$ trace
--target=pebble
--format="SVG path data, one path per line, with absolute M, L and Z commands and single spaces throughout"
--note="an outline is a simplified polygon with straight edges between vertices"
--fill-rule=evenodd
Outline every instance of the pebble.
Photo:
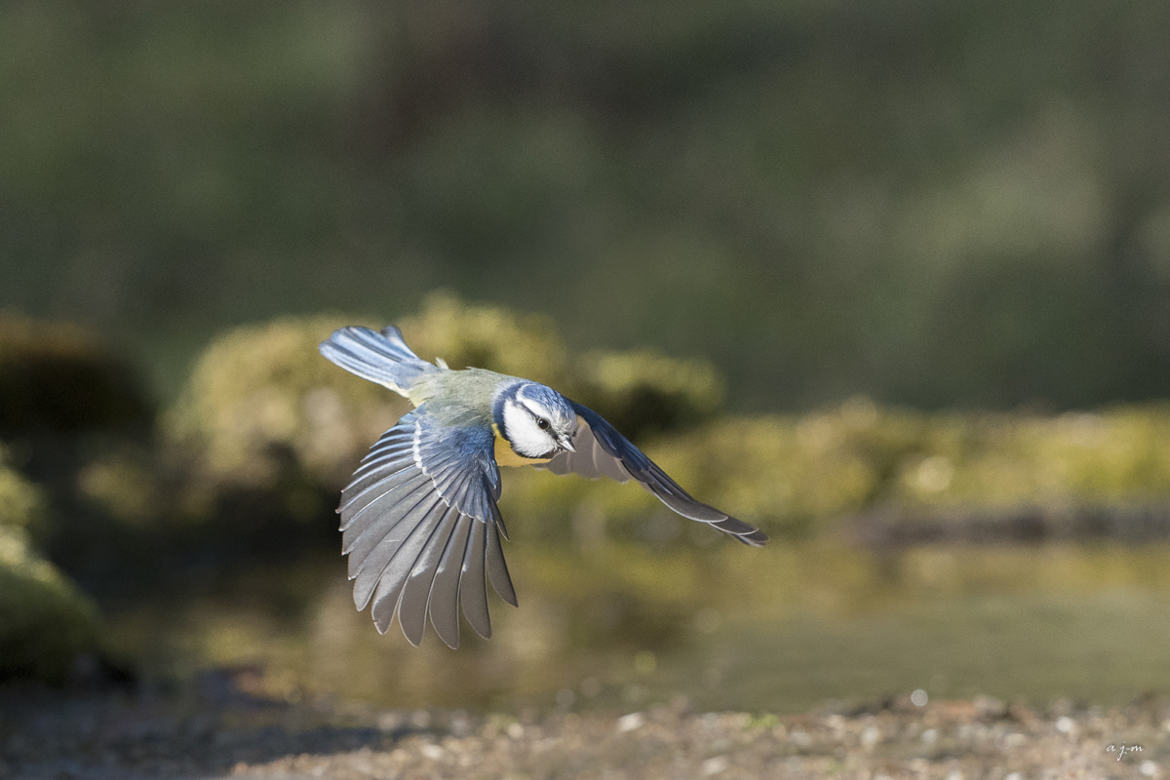
M 701 769 L 703 775 L 708 777 L 720 774 L 728 768 L 729 762 L 726 756 L 716 756 L 705 760 L 702 764 Z
M 621 733 L 632 731 L 641 728 L 645 722 L 645 716 L 639 712 L 635 712 L 620 717 L 617 722 L 617 730 Z

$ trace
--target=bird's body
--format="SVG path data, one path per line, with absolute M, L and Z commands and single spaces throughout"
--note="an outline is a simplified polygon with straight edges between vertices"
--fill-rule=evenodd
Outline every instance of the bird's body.
M 638 481 L 676 513 L 709 524 L 750 545 L 762 545 L 767 538 L 755 528 L 692 498 L 654 463 L 594 411 L 569 400 L 545 385 L 479 368 L 451 370 L 442 361 L 424 362 L 407 347 L 398 329 L 390 325 L 380 333 L 353 326 L 335 331 L 319 348 L 325 357 L 354 374 L 389 387 L 416 406 L 378 440 L 344 489 L 338 510 L 357 609 L 370 605 L 376 627 L 384 633 L 397 613 L 404 635 L 415 645 L 421 640 L 428 615 L 440 638 L 452 648 L 459 644 L 459 612 L 482 637 L 491 635 L 485 581 L 513 606 L 517 603 L 499 541 L 506 533 L 496 503 L 501 491 L 499 467 L 533 465 L 558 473 Z

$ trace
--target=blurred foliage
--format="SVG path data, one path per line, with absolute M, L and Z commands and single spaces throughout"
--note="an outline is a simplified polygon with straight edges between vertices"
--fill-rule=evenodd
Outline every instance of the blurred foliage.
M 694 495 L 783 537 L 816 534 L 868 513 L 911 518 L 925 513 L 988 512 L 1005 516 L 1034 507 L 1059 516 L 1083 507 L 1156 506 L 1170 502 L 1170 408 L 1156 404 L 1061 415 L 1014 413 L 926 414 L 855 399 L 834 408 L 803 415 L 717 416 L 724 381 L 710 364 L 669 358 L 650 351 L 571 353 L 549 319 L 460 300 L 446 292 L 427 298 L 419 312 L 400 321 L 408 342 L 426 359 L 441 355 L 454 366 L 473 364 L 546 380 L 613 420 Z M 360 317 L 318 315 L 232 329 L 206 348 L 178 401 L 166 414 L 159 442 L 101 439 L 77 447 L 61 477 L 41 479 L 54 496 L 42 536 L 55 559 L 79 567 L 96 541 L 121 532 L 135 559 L 152 568 L 154 548 L 192 544 L 197 534 L 207 555 L 227 543 L 237 556 L 307 546 L 328 535 L 337 491 L 371 444 L 409 407 L 396 395 L 338 369 L 320 356 L 316 345 L 344 323 L 376 323 Z M 515 536 L 600 551 L 613 538 L 636 538 L 654 547 L 717 544 L 720 538 L 701 525 L 682 521 L 637 486 L 561 478 L 530 469 L 508 473 L 502 509 Z
M 409 406 L 407 402 L 373 383 L 354 381 L 322 358 L 316 348 L 337 327 L 362 321 L 335 315 L 306 318 L 284 318 L 265 324 L 235 328 L 214 341 L 200 356 L 178 402 L 167 416 L 166 431 L 173 440 L 197 453 L 197 466 L 219 481 L 270 489 L 290 465 L 302 469 L 303 474 L 339 482 L 347 475 L 347 469 Z
M 169 611 L 171 597 L 194 600 L 198 626 L 216 626 L 195 644 L 207 659 L 226 660 L 248 654 L 256 634 L 282 632 L 292 621 L 309 620 L 312 628 L 280 652 L 303 655 L 339 677 L 352 649 L 385 661 L 385 642 L 374 635 L 365 616 L 353 616 L 340 561 L 329 560 L 329 575 L 300 575 L 337 551 L 332 510 L 339 488 L 369 446 L 408 406 L 391 392 L 349 374 L 320 357 L 316 345 L 341 324 L 386 324 L 363 316 L 290 317 L 232 329 L 208 345 L 153 439 L 118 429 L 65 436 L 46 456 L 23 439 L 7 444 L 25 476 L 0 462 L 0 675 L 62 679 L 104 640 L 94 607 L 72 582 L 104 599 L 133 603 L 158 584 L 156 610 Z M 445 292 L 426 299 L 417 313 L 397 321 L 418 354 L 543 379 L 611 418 L 695 496 L 756 524 L 782 540 L 832 535 L 867 513 L 901 520 L 971 511 L 1014 517 L 1023 508 L 1040 507 L 1059 523 L 1070 523 L 1082 507 L 1170 506 L 1170 405 L 1152 403 L 1073 413 L 928 413 L 857 399 L 801 415 L 721 413 L 724 379 L 704 360 L 669 358 L 649 349 L 574 353 L 549 318 L 471 302 Z M 541 594 L 525 601 L 525 618 L 496 607 L 501 633 L 488 647 L 474 641 L 457 663 L 489 699 L 551 653 L 595 674 L 600 665 L 573 653 L 589 647 L 605 662 L 633 655 L 634 677 L 648 675 L 663 654 L 696 632 L 721 635 L 724 616 L 715 608 L 695 610 L 706 599 L 740 600 L 753 587 L 768 593 L 804 587 L 789 563 L 799 545 L 774 544 L 739 574 L 728 574 L 748 552 L 708 528 L 676 516 L 636 485 L 558 477 L 536 469 L 507 470 L 501 507 L 516 544 L 515 573 Z M 947 581 L 945 563 L 911 554 L 895 564 L 875 556 L 861 572 L 850 552 L 818 563 L 826 578 L 883 599 L 871 579 Z M 414 695 L 460 696 L 456 675 L 436 684 L 450 657 L 393 650 L 395 677 L 407 668 L 419 678 L 398 686 Z M 252 626 L 247 613 L 212 614 L 235 577 L 269 615 Z M 516 690 L 555 688 L 563 668 L 551 667 Z M 134 630 L 140 647 L 150 646 L 158 621 L 142 615 Z M 368 642 L 337 628 L 349 619 L 360 621 Z M 121 361 L 94 340 L 86 341 L 111 366 Z M 321 582 L 333 582 L 336 591 L 315 602 Z M 1164 511 L 1158 536 L 1170 534 Z
M 95 607 L 58 569 L 35 553 L 30 546 L 28 529 L 36 523 L 45 506 L 45 499 L 36 488 L 15 473 L 0 459 L 0 680 L 15 677 L 29 677 L 49 681 L 61 681 L 75 672 L 81 656 L 87 654 L 93 656 L 99 648 L 99 626 Z
M 1020 509 L 1044 508 L 1069 522 L 1078 508 L 1170 504 L 1170 407 L 1161 404 L 1055 416 L 1019 414 L 927 414 L 877 406 L 865 399 L 854 399 L 834 409 L 801 416 L 724 417 L 696 429 L 643 443 L 644 449 L 694 495 L 781 536 L 828 532 L 837 522 L 877 510 L 896 518 L 927 512 L 958 510 L 1009 514 Z M 624 487 L 525 474 L 510 481 L 504 497 L 514 535 L 561 536 L 563 523 L 549 524 L 549 517 L 570 517 L 569 531 L 582 543 L 630 533 L 649 541 L 677 543 L 678 525 L 695 542 L 702 538 L 646 494 Z
M 274 495 L 273 500 L 303 520 L 316 521 L 319 507 L 312 497 L 323 489 L 331 495 L 344 483 L 369 446 L 409 408 L 409 403 L 378 385 L 354 377 L 320 357 L 316 346 L 336 328 L 369 320 L 333 316 L 284 318 L 265 324 L 234 329 L 212 343 L 200 357 L 178 402 L 167 416 L 166 432 L 177 451 L 186 453 L 198 479 L 191 479 L 192 514 L 207 515 L 209 505 L 226 486 Z M 712 414 L 720 387 L 713 368 L 699 361 L 679 361 L 646 352 L 591 355 L 580 361 L 570 360 L 551 320 L 537 315 L 519 315 L 501 308 L 464 303 L 447 293 L 429 296 L 419 313 L 400 321 L 407 343 L 424 358 L 442 357 L 454 368 L 472 365 L 544 380 L 572 394 L 577 387 L 596 409 L 641 428 L 674 429 L 695 414 Z M 88 490 L 112 495 L 111 475 L 126 468 L 126 463 L 97 465 L 85 475 Z M 632 416 L 643 412 L 647 418 L 638 422 Z
M 165 455 L 149 448 L 124 445 L 120 447 L 106 447 L 99 453 L 86 459 L 77 471 L 75 478 L 76 491 L 83 501 L 100 511 L 104 516 L 115 519 L 118 523 L 140 528 L 148 527 L 166 516 L 176 497 L 174 468 Z
M 857 394 L 914 407 L 1073 408 L 1162 397 L 1170 380 L 1170 154 L 1170 5 L 1161 0 L 948 3 L 896 0 L 850 3 L 666 0 L 596 5 L 497 0 L 474 3 L 85 4 L 51 1 L 0 4 L 0 101 L 6 108 L 0 142 L 0 305 L 96 324 L 143 349 L 153 377 L 176 389 L 190 357 L 224 328 L 292 312 L 360 311 L 395 320 L 435 286 L 555 317 L 569 346 L 654 349 L 715 359 L 736 390 L 726 400 L 738 412 L 820 408 Z
M 555 320 L 547 315 L 519 314 L 502 307 L 465 302 L 450 292 L 431 293 L 423 300 L 419 313 L 398 322 L 410 347 L 424 359 L 443 358 L 451 368 L 477 367 L 532 379 L 556 386 L 567 382 L 569 371 L 565 345 L 560 337 Z
M 577 388 L 571 394 L 574 399 L 598 411 L 629 438 L 675 430 L 685 430 L 715 415 L 724 397 L 723 381 L 711 364 L 701 360 L 682 360 L 664 356 L 651 350 L 642 349 L 625 352 L 587 352 L 574 365 L 577 376 Z
M 401 320 L 407 341 L 424 357 L 442 356 L 454 366 L 477 365 L 546 379 L 611 418 L 696 496 L 780 535 L 813 534 L 874 510 L 896 514 L 950 510 L 1004 512 L 1039 506 L 1059 513 L 1075 507 L 1162 503 L 1170 500 L 1170 408 L 1156 405 L 1052 416 L 1021 413 L 926 414 L 855 399 L 829 410 L 797 416 L 715 416 L 724 383 L 710 364 L 664 357 L 648 351 L 589 353 L 577 358 L 564 347 L 550 321 L 493 307 L 464 303 L 448 293 L 429 297 L 418 315 Z M 207 348 L 167 427 L 210 476 L 194 494 L 214 503 L 226 485 L 252 491 L 253 501 L 282 507 L 299 501 L 302 510 L 287 513 L 312 523 L 371 443 L 408 406 L 392 393 L 340 371 L 317 355 L 316 344 L 347 319 L 315 316 L 234 330 Z M 600 548 L 607 538 L 634 536 L 657 545 L 715 542 L 706 529 L 683 522 L 635 486 L 567 479 L 524 469 L 508 474 L 503 510 L 515 535 L 554 542 L 567 536 L 583 547 Z M 116 482 L 116 464 L 86 472 L 91 492 Z M 190 512 L 203 517 L 211 504 L 197 504 Z M 245 512 L 236 528 L 252 522 Z
M 877 506 L 902 515 L 921 509 L 966 508 L 1000 511 L 1021 507 L 1048 506 L 1057 510 L 1087 505 L 1110 506 L 1132 502 L 1165 503 L 1170 499 L 1170 407 L 1154 405 L 1055 416 L 1019 414 L 932 415 L 877 407 L 865 400 L 855 400 L 831 411 L 794 418 L 771 417 L 730 419 L 665 445 L 664 461 L 717 505 L 733 507 L 745 516 L 761 519 L 767 528 L 800 528 L 852 516 Z M 727 470 L 713 469 L 715 463 L 729 463 Z
M 0 312 L 0 435 L 8 437 L 33 433 L 73 433 L 86 430 L 117 429 L 149 430 L 153 423 L 154 408 L 131 364 L 93 333 L 73 324 L 32 319 L 6 312 Z
M 12 469 L 8 462 L 8 456 L 4 448 L 0 444 L 0 529 L 27 531 L 35 530 L 36 526 L 42 523 L 45 507 L 44 497 L 34 486 Z

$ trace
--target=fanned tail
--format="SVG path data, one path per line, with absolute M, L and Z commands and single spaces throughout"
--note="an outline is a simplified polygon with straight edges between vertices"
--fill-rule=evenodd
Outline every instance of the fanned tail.
M 398 328 L 394 326 L 388 326 L 379 333 L 365 327 L 349 326 L 335 331 L 328 339 L 318 346 L 321 354 L 335 364 L 365 379 L 385 386 L 405 396 L 418 377 L 425 372 L 439 370 L 435 365 L 421 359 L 406 345 Z

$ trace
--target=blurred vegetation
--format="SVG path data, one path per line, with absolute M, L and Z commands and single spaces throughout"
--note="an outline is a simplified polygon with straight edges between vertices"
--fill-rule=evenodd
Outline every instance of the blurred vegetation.
M 40 507 L 11 558 L 30 571 L 44 563 L 46 574 L 28 582 L 52 585 L 59 599 L 65 599 L 71 586 L 40 559 L 46 557 L 86 585 L 91 584 L 82 564 L 104 557 L 111 530 L 126 522 L 158 522 L 164 470 L 155 438 L 157 408 L 134 361 L 112 340 L 72 322 L 32 318 L 13 312 L 0 312 L 0 445 L 7 453 L 7 467 L 31 482 Z M 117 495 L 125 499 L 107 508 L 87 494 L 94 490 L 106 498 Z M 20 516 L 26 503 L 9 494 L 10 510 Z M 128 465 L 133 462 L 137 470 L 103 470 L 102 464 Z M 103 573 L 117 572 L 122 564 L 106 561 L 102 567 Z
M 44 498 L 36 488 L 14 470 L 8 462 L 8 453 L 0 446 L 0 529 L 5 529 L 13 535 L 27 533 L 43 522 L 44 508 Z
M 1170 408 L 1162 403 L 1052 416 L 1021 413 L 927 414 L 878 406 L 858 398 L 833 410 L 796 417 L 767 416 L 726 419 L 662 445 L 669 456 L 662 458 L 681 479 L 718 506 L 729 506 L 775 530 L 828 530 L 837 521 L 876 511 L 897 519 L 926 514 L 976 512 L 1005 514 L 1038 508 L 1052 514 L 1057 524 L 1071 522 L 1078 508 L 1118 508 L 1135 505 L 1165 508 L 1170 501 Z M 1160 536 L 1170 532 L 1164 516 Z M 729 464 L 726 469 L 712 468 L 715 463 Z
M 228 327 L 293 312 L 354 311 L 396 321 L 435 286 L 556 318 L 570 347 L 642 348 L 716 361 L 734 389 L 725 403 L 740 412 L 817 409 L 858 395 L 917 408 L 1078 408 L 1163 397 L 1170 380 L 1170 160 L 1170 6 L 1161 0 L 949 3 L 885 0 L 858 4 L 743 0 L 581 4 L 494 0 L 476 3 L 84 4 L 53 1 L 0 4 L 0 101 L 6 107 L 0 139 L 0 306 L 84 322 L 132 343 L 170 396 L 199 348 Z
M 101 644 L 101 633 L 95 606 L 58 569 L 35 552 L 29 542 L 30 534 L 43 520 L 47 501 L 37 489 L 11 469 L 0 448 L 0 681 L 13 677 L 29 677 L 58 682 L 76 673 L 85 656 L 95 658 Z
M 1052 695 L 1110 679 L 1129 692 L 1155 678 L 1167 635 L 1163 547 L 871 551 L 850 547 L 935 539 L 1107 538 L 1131 543 L 1170 535 L 1170 174 L 1170 4 L 1155 0 L 959 4 L 898 0 L 850 4 L 666 1 L 595 5 L 489 0 L 471 3 L 93 4 L 48 0 L 0 3 L 0 518 L 0 675 L 64 679 L 108 642 L 94 604 L 120 619 L 117 641 L 128 654 L 172 653 L 204 663 L 302 657 L 286 689 L 326 679 L 356 696 L 384 689 L 422 704 L 480 702 L 540 690 L 590 697 L 613 682 L 620 707 L 661 668 L 667 685 L 703 692 L 715 706 L 804 701 L 912 684 L 969 696 L 971 680 Z M 422 356 L 543 380 L 608 417 L 698 497 L 764 527 L 779 543 L 751 552 L 668 511 L 638 487 L 510 470 L 502 498 L 524 610 L 495 608 L 497 639 L 423 653 L 379 636 L 351 609 L 332 511 L 340 484 L 406 403 L 322 360 L 315 347 L 337 325 L 393 323 Z M 820 620 L 896 598 L 908 606 L 855 623 Z M 925 667 L 949 668 L 950 681 L 920 680 Z M 1039 593 L 1012 601 L 1020 583 Z
M 697 496 L 763 525 L 770 533 L 801 536 L 823 532 L 871 512 L 910 517 L 925 513 L 988 512 L 1004 514 L 1041 508 L 1070 523 L 1078 506 L 1170 505 L 1170 407 L 1151 405 L 1053 416 L 1027 413 L 929 414 L 853 399 L 838 407 L 804 415 L 715 416 L 724 381 L 709 363 L 677 360 L 646 351 L 574 354 L 566 351 L 552 322 L 439 294 L 428 298 L 419 314 L 401 320 L 407 341 L 424 357 L 442 356 L 454 366 L 479 365 L 546 379 L 618 423 Z M 290 513 L 312 522 L 372 442 L 406 407 L 404 402 L 374 384 L 357 380 L 320 358 L 315 345 L 345 318 L 283 319 L 230 332 L 206 350 L 170 419 L 176 443 L 192 451 L 213 477 L 210 485 L 247 485 L 262 492 L 317 491 L 316 511 Z M 633 537 L 661 544 L 713 542 L 705 530 L 682 522 L 642 491 L 602 481 L 595 484 L 524 470 L 509 475 L 503 508 L 516 534 L 555 543 L 566 538 L 565 528 L 578 545 L 597 547 L 607 539 Z M 239 517 L 238 530 L 252 520 Z M 523 371 L 528 358 L 535 370 Z
M 502 307 L 467 302 L 450 293 L 440 291 L 426 296 L 417 315 L 404 317 L 399 323 L 412 349 L 426 359 L 441 357 L 453 368 L 478 367 L 534 379 L 553 385 L 563 385 L 570 380 L 570 362 L 554 318 L 535 314 L 519 314 Z
M 11 434 L 9 467 L 0 468 L 0 607 L 12 614 L 5 674 L 62 679 L 81 652 L 101 644 L 95 609 L 57 567 L 117 612 L 153 593 L 152 606 L 121 621 L 117 651 L 150 646 L 155 628 L 177 598 L 210 633 L 187 648 L 209 662 L 245 654 L 256 632 L 281 632 L 307 619 L 314 627 L 309 648 L 284 648 L 280 654 L 324 653 L 337 620 L 314 595 L 327 582 L 346 588 L 336 556 L 334 507 L 339 489 L 368 447 L 407 407 L 403 400 L 332 365 L 317 353 L 317 343 L 346 323 L 385 324 L 369 317 L 332 314 L 279 319 L 231 329 L 206 346 L 181 393 L 159 422 L 50 436 Z M 407 340 L 423 357 L 442 356 L 455 367 L 472 364 L 542 378 L 615 420 L 658 462 L 698 497 L 758 524 L 784 544 L 807 537 L 879 544 L 939 537 L 920 531 L 991 517 L 1008 529 L 1041 513 L 1045 534 L 1061 537 L 1166 538 L 1170 529 L 1170 405 L 1128 405 L 1067 414 L 922 412 L 856 399 L 803 415 L 719 413 L 725 380 L 709 362 L 668 357 L 648 349 L 573 353 L 549 318 L 466 301 L 440 292 L 400 321 Z M 694 610 L 708 599 L 733 599 L 741 580 L 716 573 L 739 548 L 708 528 L 680 519 L 635 485 L 574 479 L 523 468 L 508 472 L 501 506 L 514 538 L 526 546 L 516 571 L 543 594 L 525 607 L 534 615 L 489 654 L 474 652 L 459 668 L 490 688 L 500 668 L 548 653 L 595 647 L 600 659 L 635 653 L 643 676 L 658 654 L 720 624 L 720 614 Z M 214 616 L 215 601 L 241 588 L 279 617 Z M 773 572 L 761 588 L 791 589 L 793 572 Z M 427 679 L 446 660 L 403 660 Z M 93 362 L 113 367 L 123 360 L 103 347 Z M 1136 506 L 1145 525 L 1115 521 Z M 873 575 L 840 570 L 835 581 Z M 25 330 L 46 331 L 48 323 L 26 322 Z M 157 652 L 178 653 L 171 638 Z M 47 650 L 38 642 L 54 626 Z
M 1154 404 L 1057 415 L 1026 413 L 930 414 L 857 400 L 805 415 L 715 415 L 725 383 L 710 363 L 678 359 L 648 351 L 571 353 L 549 319 L 460 300 L 446 292 L 427 298 L 419 312 L 400 321 L 408 342 L 424 357 L 442 356 L 454 366 L 477 365 L 543 378 L 615 421 L 694 494 L 784 537 L 838 531 L 841 523 L 873 516 L 880 519 L 1045 512 L 1073 533 L 1079 508 L 1136 507 L 1170 506 L 1170 407 Z M 408 403 L 377 385 L 357 379 L 320 357 L 316 345 L 339 325 L 356 322 L 381 325 L 370 318 L 324 315 L 285 318 L 231 330 L 207 346 L 154 441 L 106 437 L 76 444 L 60 478 L 46 477 L 58 506 L 44 539 L 65 561 L 78 554 L 77 539 L 97 539 L 113 529 L 150 538 L 143 555 L 169 533 L 202 535 L 213 548 L 230 536 L 238 554 L 259 547 L 310 546 L 325 537 L 338 489 L 373 442 L 407 409 Z M 633 538 L 659 545 L 716 542 L 703 527 L 682 522 L 644 492 L 628 485 L 555 478 L 541 471 L 521 470 L 508 476 L 503 509 L 517 534 L 561 545 L 566 538 L 585 548 L 598 548 L 608 539 Z M 289 532 L 289 522 L 306 527 L 304 540 Z
M 308 657 L 306 675 L 460 703 L 471 681 L 489 693 L 566 686 L 561 677 L 625 665 L 639 682 L 650 678 L 659 652 L 705 633 L 704 658 L 671 671 L 718 696 L 768 690 L 758 659 L 777 656 L 818 692 L 876 685 L 838 672 L 881 668 L 867 647 L 906 661 L 898 680 L 918 684 L 918 636 L 944 655 L 994 666 L 1034 644 L 1095 679 L 1123 641 L 1148 650 L 1126 682 L 1149 676 L 1165 636 L 1160 554 L 1137 549 L 1071 566 L 1024 550 L 1008 565 L 985 549 L 967 573 L 949 553 L 864 554 L 836 543 L 950 538 L 938 529 L 1031 527 L 1028 538 L 1105 536 L 1132 542 L 1170 534 L 1170 155 L 1170 4 L 1157 0 L 955 4 L 889 0 L 860 4 L 789 2 L 542 4 L 524 0 L 447 3 L 91 4 L 51 1 L 0 3 L 0 448 L 0 674 L 60 679 L 104 640 L 92 602 L 131 615 L 128 652 L 185 644 L 202 661 L 231 662 L 308 621 L 280 652 Z M 499 637 L 452 655 L 392 646 L 350 611 L 331 508 L 352 467 L 406 404 L 320 359 L 315 345 L 338 325 L 398 323 L 420 355 L 544 380 L 611 419 L 698 497 L 760 525 L 779 540 L 746 565 L 738 545 L 675 516 L 638 487 L 510 471 L 503 496 L 525 611 L 498 611 Z M 942 590 L 943 600 L 884 625 L 814 626 L 777 644 L 787 604 L 802 599 L 809 613 L 884 595 L 893 580 Z M 1161 589 L 1119 610 L 1107 597 L 1061 605 L 1064 585 L 1015 617 L 1017 644 L 995 645 L 1005 606 L 976 592 L 985 582 L 1050 576 L 1071 582 Z M 787 541 L 830 538 L 836 557 Z M 805 671 L 809 657 L 824 655 L 827 682 Z
M 664 356 L 651 350 L 641 349 L 627 352 L 609 351 L 587 352 L 574 363 L 577 380 L 572 394 L 574 399 L 600 412 L 629 438 L 636 439 L 645 435 L 692 428 L 715 415 L 725 396 L 722 379 L 709 362 L 695 359 L 683 360 Z
M 96 335 L 74 324 L 31 319 L 8 312 L 0 312 L 0 436 L 9 437 L 40 433 L 74 433 L 80 431 L 128 428 L 147 430 L 153 425 L 154 409 L 138 375 L 129 361 Z
M 1155 404 L 1052 416 L 1020 413 L 932 414 L 880 407 L 865 399 L 854 399 L 836 408 L 800 416 L 769 415 L 723 417 L 701 427 L 645 443 L 645 450 L 695 495 L 784 537 L 839 531 L 841 523 L 874 514 L 878 519 L 957 518 L 975 515 L 1018 517 L 1044 512 L 1057 535 L 1077 535 L 1078 512 L 1090 507 L 1107 516 L 1130 506 L 1154 508 L 1154 527 L 1142 529 L 1142 534 L 1170 535 L 1170 406 Z M 607 484 L 590 485 L 523 474 L 504 496 L 519 525 L 534 506 L 540 508 L 529 532 L 539 533 L 550 513 L 575 519 L 579 530 L 597 527 L 673 543 L 679 532 L 694 540 L 703 529 L 680 528 L 671 514 L 646 495 Z
M 199 466 L 216 479 L 230 483 L 272 488 L 283 467 L 294 466 L 306 473 L 338 482 L 346 476 L 345 462 L 351 462 L 372 444 L 371 434 L 387 429 L 410 405 L 373 383 L 354 383 L 318 355 L 317 346 L 332 330 L 352 322 L 343 316 L 284 318 L 267 324 L 234 329 L 215 340 L 200 356 L 175 407 L 168 413 L 166 432 L 177 444 L 195 452 Z
M 405 400 L 375 384 L 359 380 L 322 359 L 316 346 L 338 326 L 371 321 L 360 317 L 320 316 L 303 318 L 286 317 L 267 324 L 233 329 L 205 349 L 164 426 L 168 444 L 187 470 L 187 515 L 205 519 L 229 510 L 222 505 L 213 513 L 209 508 L 228 493 L 243 491 L 284 509 L 287 516 L 316 524 L 367 449 L 410 407 Z M 647 351 L 635 353 L 595 353 L 578 362 L 569 360 L 551 319 L 533 315 L 518 315 L 498 307 L 466 304 L 448 293 L 429 296 L 419 313 L 400 322 L 409 344 L 422 356 L 444 358 L 454 368 L 473 365 L 540 378 L 582 398 L 603 413 L 634 423 L 633 415 L 646 413 L 633 430 L 678 428 L 685 421 L 713 413 L 719 384 L 712 367 L 700 361 L 679 361 Z M 102 474 L 121 473 L 115 463 L 88 472 L 90 490 L 103 490 Z M 237 528 L 242 531 L 259 521 L 242 515 Z

